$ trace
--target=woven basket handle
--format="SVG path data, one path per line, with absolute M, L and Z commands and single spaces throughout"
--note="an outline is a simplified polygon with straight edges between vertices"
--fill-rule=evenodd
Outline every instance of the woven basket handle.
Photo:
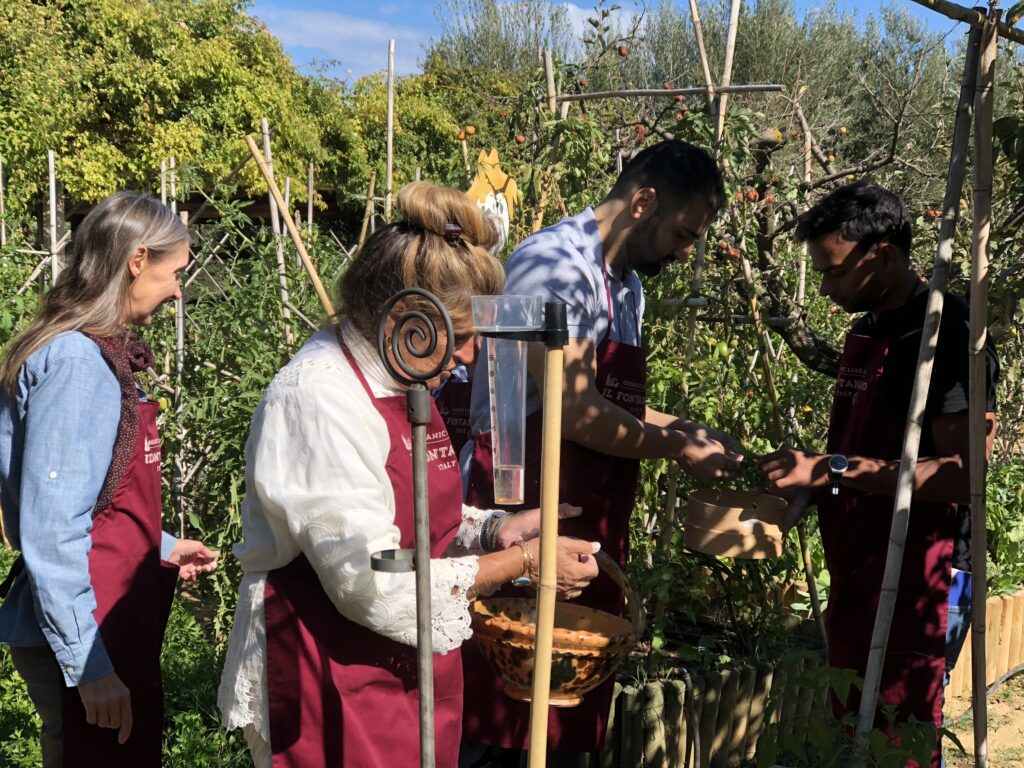
M 646 613 L 635 589 L 630 585 L 624 572 L 611 556 L 603 551 L 598 551 L 595 556 L 600 570 L 604 571 L 625 594 L 630 616 L 630 621 L 638 638 L 642 638 L 646 628 Z

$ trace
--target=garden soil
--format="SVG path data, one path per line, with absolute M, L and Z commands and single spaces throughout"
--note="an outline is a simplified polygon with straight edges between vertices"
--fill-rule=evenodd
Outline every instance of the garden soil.
M 1024 672 L 1000 687 L 989 701 L 988 713 L 989 723 L 988 755 L 990 768 L 1024 768 Z M 972 718 L 968 716 L 951 726 L 951 730 L 963 744 L 967 754 L 960 754 L 955 745 L 945 747 L 945 755 L 949 768 L 974 768 L 973 751 L 974 747 Z M 971 706 L 969 695 L 946 699 L 945 714 L 947 719 L 959 717 Z

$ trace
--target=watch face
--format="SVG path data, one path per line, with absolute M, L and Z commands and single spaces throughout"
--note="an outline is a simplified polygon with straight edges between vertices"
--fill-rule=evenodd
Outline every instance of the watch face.
M 849 464 L 847 458 L 841 454 L 833 454 L 830 458 L 828 464 L 829 470 L 834 473 L 841 473 L 847 471 Z

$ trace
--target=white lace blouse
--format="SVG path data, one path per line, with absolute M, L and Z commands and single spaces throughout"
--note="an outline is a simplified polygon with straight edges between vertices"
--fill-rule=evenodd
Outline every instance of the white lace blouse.
M 228 730 L 251 725 L 269 744 L 266 644 L 263 597 L 266 574 L 305 553 L 336 609 L 347 618 L 402 644 L 416 645 L 415 575 L 374 572 L 370 568 L 370 553 L 399 547 L 400 533 L 395 523 L 395 498 L 385 466 L 390 447 L 387 428 L 338 345 L 333 327 L 316 333 L 272 381 L 254 415 L 246 448 L 246 494 L 242 509 L 244 542 L 233 547 L 244 571 L 217 702 Z M 467 595 L 478 571 L 477 557 L 480 527 L 489 512 L 464 506 L 462 525 L 448 554 L 453 556 L 431 560 L 433 648 L 445 654 L 471 637 Z M 373 348 L 345 323 L 341 333 L 376 397 L 401 394 L 382 366 Z

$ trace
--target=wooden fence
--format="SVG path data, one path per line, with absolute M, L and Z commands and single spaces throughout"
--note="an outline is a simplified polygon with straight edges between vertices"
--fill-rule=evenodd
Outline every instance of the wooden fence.
M 1008 597 L 992 597 L 987 600 L 986 629 L 986 682 L 990 685 L 1011 669 L 1024 663 L 1024 591 Z M 972 638 L 969 634 L 956 666 L 951 674 L 947 695 L 954 696 L 968 696 L 971 691 Z

